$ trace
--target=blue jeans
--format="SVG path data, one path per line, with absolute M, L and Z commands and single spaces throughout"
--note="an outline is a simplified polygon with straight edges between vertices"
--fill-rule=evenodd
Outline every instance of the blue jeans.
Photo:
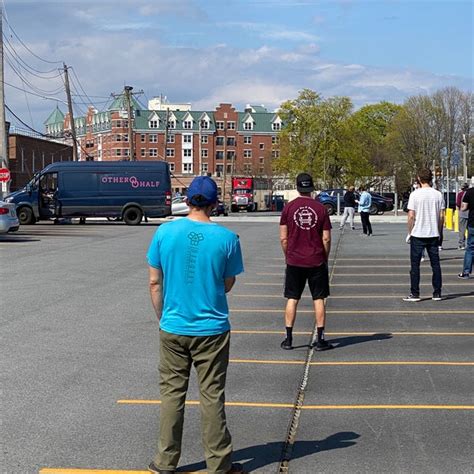
M 474 227 L 470 226 L 467 229 L 468 233 L 465 252 L 463 268 L 463 272 L 468 274 L 472 273 L 472 268 L 474 257 Z
M 433 293 L 441 294 L 442 280 L 442 276 L 440 263 L 438 245 L 439 247 L 439 237 L 425 238 L 411 237 L 410 242 L 410 254 L 411 268 L 410 272 L 411 286 L 411 295 L 419 297 L 420 293 L 419 285 L 420 283 L 420 263 L 423 251 L 425 248 L 429 257 L 433 275 L 432 276 Z

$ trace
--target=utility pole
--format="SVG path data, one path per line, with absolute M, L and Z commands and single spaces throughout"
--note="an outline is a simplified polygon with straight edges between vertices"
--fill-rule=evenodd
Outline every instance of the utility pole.
M 124 86 L 124 93 L 126 100 L 127 109 L 128 125 L 128 133 L 129 155 L 129 161 L 135 161 L 136 157 L 135 158 L 134 148 L 133 125 L 133 115 L 132 111 L 131 92 L 134 88 L 131 86 Z
M 4 86 L 4 67 L 3 38 L 3 30 L 2 26 L 3 18 L 3 8 L 0 7 L 0 135 L 0 166 L 3 166 L 9 170 L 9 164 L 7 144 L 7 135 L 5 115 Z M 6 194 L 9 192 L 9 182 L 5 183 L 2 183 L 2 192 Z
M 68 69 L 67 65 L 63 62 L 63 68 L 65 77 L 64 80 L 65 84 L 65 88 L 67 99 L 68 108 L 71 131 L 71 135 L 73 142 L 73 161 L 78 161 L 78 152 L 76 132 L 74 118 L 72 102 L 68 73 Z
M 466 183 L 468 178 L 467 173 L 467 139 L 465 133 L 464 135 L 463 133 L 461 142 L 462 146 L 463 158 L 463 182 Z

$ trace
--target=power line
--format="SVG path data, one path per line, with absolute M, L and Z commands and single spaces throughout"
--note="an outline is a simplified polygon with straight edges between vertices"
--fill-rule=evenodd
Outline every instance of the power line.
M 51 64 L 60 64 L 63 62 L 61 61 L 50 61 L 43 58 L 38 55 L 31 50 L 22 40 L 18 35 L 8 20 L 6 16 L 5 15 L 5 20 L 10 30 L 24 48 L 32 55 L 38 59 L 46 63 Z
M 20 123 L 26 127 L 31 131 L 40 135 L 44 137 L 51 138 L 50 136 L 36 130 L 32 127 L 27 124 L 21 119 L 11 110 L 7 104 L 5 104 L 5 108 L 9 111 L 11 115 L 17 119 Z
M 85 96 L 95 108 L 97 108 L 93 102 L 87 94 L 84 89 L 73 67 L 71 67 L 74 77 L 81 90 L 84 94 Z
M 66 103 L 63 100 L 55 97 L 50 97 L 40 94 L 31 91 L 25 90 L 19 87 L 4 81 L 4 84 L 12 88 L 26 93 L 38 97 L 48 100 L 51 100 L 57 102 Z

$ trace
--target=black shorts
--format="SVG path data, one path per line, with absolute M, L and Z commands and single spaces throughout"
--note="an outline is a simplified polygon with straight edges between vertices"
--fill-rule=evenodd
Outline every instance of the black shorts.
M 328 267 L 326 263 L 325 263 L 317 267 L 300 267 L 287 265 L 286 270 L 284 296 L 287 298 L 299 300 L 300 299 L 307 281 L 313 300 L 319 299 L 323 299 L 329 296 L 329 282 Z

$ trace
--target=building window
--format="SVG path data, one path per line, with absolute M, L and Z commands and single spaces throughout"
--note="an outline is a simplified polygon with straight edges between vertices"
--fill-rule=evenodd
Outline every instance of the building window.
M 159 124 L 158 120 L 150 120 L 149 123 L 149 128 L 158 128 Z
M 259 160 L 260 164 L 264 164 L 264 157 L 259 157 Z
M 172 162 L 168 163 L 169 165 L 170 172 L 174 172 L 175 170 L 175 163 L 170 163 Z
M 216 159 L 218 160 L 222 160 L 224 157 L 224 152 L 222 151 L 216 151 Z
M 169 157 L 174 157 L 175 155 L 175 150 L 172 148 L 167 148 L 166 152 L 166 156 Z
M 176 121 L 172 120 L 168 121 L 168 128 L 171 129 L 175 129 L 176 127 Z
M 207 158 L 208 156 L 208 149 L 202 149 L 201 152 L 201 157 L 203 158 Z
M 277 158 L 281 155 L 280 154 L 279 150 L 272 150 L 272 158 Z
M 281 130 L 281 123 L 276 122 L 272 124 L 272 127 L 273 131 L 277 131 Z
M 183 137 L 183 143 L 192 143 L 192 135 L 186 134 L 184 134 Z
M 208 171 L 208 163 L 204 163 L 202 164 L 201 165 L 201 172 L 203 172 L 207 173 Z
M 223 172 L 223 166 L 222 164 L 218 164 L 217 166 L 216 164 L 216 173 L 219 174 Z
M 184 129 L 192 129 L 192 121 L 184 121 L 183 123 Z
M 233 166 L 232 164 L 228 164 L 227 167 L 227 173 L 230 174 L 231 174 L 233 170 Z
M 145 134 L 141 134 L 140 137 L 141 143 L 145 143 L 146 141 L 146 136 Z
M 272 136 L 272 143 L 273 145 L 278 144 L 279 144 L 279 140 L 280 141 L 278 136 Z
M 209 129 L 209 121 L 205 120 L 201 120 L 200 125 L 201 129 Z
M 192 157 L 192 150 L 190 149 L 184 149 L 183 152 L 183 157 Z
M 246 163 L 245 165 L 244 163 L 244 173 L 247 174 L 251 174 L 251 164 Z
M 253 130 L 253 122 L 245 122 L 244 125 L 244 130 Z
M 262 150 L 264 150 L 265 146 L 264 148 L 264 143 L 260 143 L 259 145 L 259 149 Z
M 182 172 L 186 174 L 188 174 L 192 173 L 192 169 L 193 167 L 192 163 L 183 163 L 182 166 Z
M 224 144 L 224 138 L 223 136 L 219 136 L 217 137 L 216 138 L 216 146 L 223 146 Z
M 167 137 L 167 143 L 171 144 L 175 143 L 175 135 L 173 134 L 169 134 Z
M 122 156 L 122 150 L 120 149 L 116 149 L 115 152 L 115 156 Z
M 244 158 L 251 158 L 252 156 L 252 151 L 251 149 L 247 149 L 245 150 L 244 151 Z
M 234 121 L 230 121 L 228 122 L 227 123 L 227 129 L 231 130 L 235 130 L 235 123 Z
M 224 130 L 224 122 L 222 121 L 216 121 L 216 130 Z
M 157 157 L 158 155 L 158 150 L 155 148 L 150 148 L 149 151 L 149 156 L 152 157 Z
M 264 171 L 264 168 L 265 167 L 261 166 L 259 168 L 259 172 L 261 175 Z
M 207 135 L 203 135 L 202 137 L 201 135 L 201 144 L 208 144 L 208 137 Z
M 157 134 L 151 134 L 150 133 L 149 138 L 150 143 L 156 143 L 158 142 L 158 138 Z
M 227 140 L 227 146 L 234 146 L 236 145 L 236 141 L 235 137 L 228 137 Z
M 227 151 L 227 159 L 230 160 L 234 160 L 235 158 L 235 151 Z
M 251 144 L 252 142 L 252 137 L 250 136 L 244 136 L 244 144 Z
M 125 141 L 123 142 L 128 142 L 128 135 L 124 134 L 117 134 L 116 137 L 116 141 L 118 142 Z
M 126 156 L 130 156 L 130 150 L 128 149 L 123 149 L 123 155 Z
M 141 157 L 146 157 L 146 148 L 141 148 Z

